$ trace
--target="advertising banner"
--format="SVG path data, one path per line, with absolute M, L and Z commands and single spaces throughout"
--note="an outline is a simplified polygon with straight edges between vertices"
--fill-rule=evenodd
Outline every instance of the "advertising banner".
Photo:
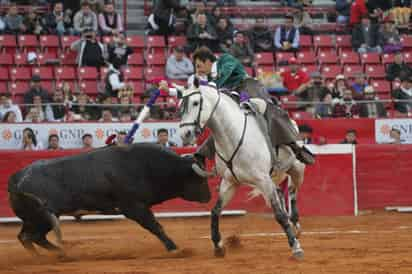
M 380 144 L 385 143 L 390 143 L 393 141 L 390 136 L 390 132 L 393 127 L 401 131 L 401 143 L 406 144 L 412 144 L 412 121 L 411 117 L 406 119 L 379 119 L 375 120 L 375 134 L 376 142 Z
M 20 149 L 22 146 L 22 136 L 24 128 L 29 128 L 33 129 L 38 140 L 41 144 L 43 148 L 47 148 L 48 138 L 49 134 L 58 134 L 60 146 L 65 149 L 73 149 L 82 147 L 82 136 L 85 134 L 91 134 L 93 137 L 93 147 L 99 147 L 104 146 L 106 138 L 112 134 L 121 131 L 128 131 L 132 125 L 128 123 L 41 123 L 39 124 L 4 124 L 0 126 L 0 149 Z M 156 142 L 157 138 L 157 130 L 163 128 L 167 129 L 169 133 L 169 140 L 179 145 L 182 143 L 178 133 L 179 123 L 174 122 L 145 123 L 141 125 L 134 138 L 134 142 Z

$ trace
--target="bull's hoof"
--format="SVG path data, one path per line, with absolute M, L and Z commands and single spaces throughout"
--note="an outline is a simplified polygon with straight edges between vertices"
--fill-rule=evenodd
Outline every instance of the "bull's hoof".
M 224 258 L 225 256 L 226 250 L 225 252 L 225 248 L 223 245 L 222 247 L 218 247 L 214 249 L 214 256 L 218 258 Z
M 295 240 L 295 242 L 292 248 L 292 254 L 294 259 L 299 260 L 303 260 L 304 258 L 304 252 L 300 245 L 299 241 L 297 240 Z

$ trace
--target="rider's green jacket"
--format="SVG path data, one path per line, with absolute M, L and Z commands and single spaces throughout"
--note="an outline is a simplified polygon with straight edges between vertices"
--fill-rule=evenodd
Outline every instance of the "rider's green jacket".
M 226 53 L 218 58 L 216 66 L 217 66 L 217 76 L 215 80 L 217 87 L 220 88 L 235 89 L 240 86 L 241 82 L 248 77 L 248 75 L 240 61 L 233 56 Z

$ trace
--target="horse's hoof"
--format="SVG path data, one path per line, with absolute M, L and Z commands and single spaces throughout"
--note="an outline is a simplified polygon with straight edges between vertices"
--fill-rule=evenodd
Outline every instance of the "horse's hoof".
M 303 260 L 304 258 L 304 252 L 300 245 L 299 241 L 297 240 L 296 240 L 293 246 L 292 251 L 293 258 L 297 260 Z
M 225 247 L 218 247 L 214 249 L 214 256 L 218 258 L 222 258 L 225 257 Z

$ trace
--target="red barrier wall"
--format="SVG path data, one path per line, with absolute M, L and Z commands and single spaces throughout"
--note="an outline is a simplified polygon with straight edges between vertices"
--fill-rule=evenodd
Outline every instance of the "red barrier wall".
M 412 145 L 363 145 L 357 147 L 356 151 L 357 163 L 357 172 L 359 209 L 365 209 L 382 208 L 386 206 L 412 206 L 412 159 Z
M 343 140 L 348 129 L 354 129 L 357 131 L 358 139 L 359 144 L 375 144 L 375 119 L 321 119 L 323 120 L 315 119 L 309 119 L 307 120 L 297 120 L 298 125 L 306 124 L 310 125 L 313 129 L 315 136 L 321 136 L 326 137 L 329 144 L 335 144 L 339 143 Z
M 352 154 L 346 154 L 342 155 L 332 154 L 318 156 L 316 165 L 307 168 L 305 181 L 299 196 L 299 207 L 302 215 L 352 215 L 354 211 L 352 168 Z M 0 151 L 0 217 L 13 216 L 8 204 L 7 195 L 7 185 L 8 177 L 16 171 L 38 159 L 45 159 L 52 158 L 79 153 L 79 150 L 66 150 L 57 152 L 35 152 L 13 151 Z M 210 203 L 206 205 L 195 203 L 185 202 L 179 199 L 172 200 L 155 207 L 155 211 L 209 211 L 213 206 L 217 198 L 217 193 L 216 191 L 219 181 L 215 179 L 209 182 L 213 197 Z M 260 197 L 250 201 L 247 198 L 247 194 L 251 189 L 247 187 L 241 187 L 232 202 L 228 205 L 227 209 L 245 209 L 251 212 L 271 212 L 270 208 L 266 207 L 262 198 Z M 193 152 L 193 148 L 186 149 L 178 149 L 178 153 L 188 153 Z

